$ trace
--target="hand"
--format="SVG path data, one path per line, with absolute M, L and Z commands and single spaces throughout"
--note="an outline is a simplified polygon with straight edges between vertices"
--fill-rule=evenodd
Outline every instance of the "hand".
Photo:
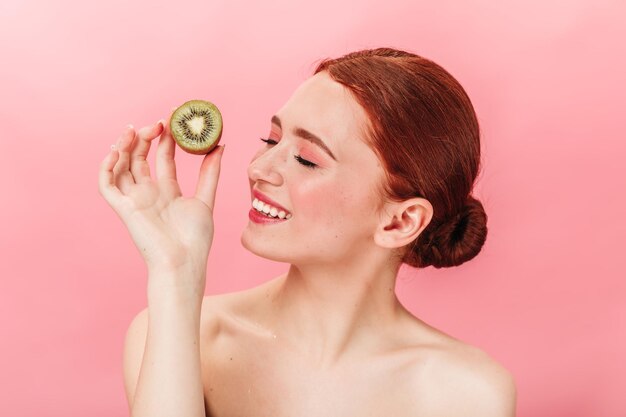
M 176 144 L 170 133 L 169 122 L 160 121 L 155 125 L 142 128 L 136 132 L 131 125 L 123 132 L 116 144 L 102 162 L 99 173 L 99 190 L 101 194 L 122 220 L 150 270 L 190 268 L 195 271 L 204 271 L 214 234 L 213 214 L 216 191 L 224 146 L 217 147 L 205 157 L 201 165 L 195 196 L 189 198 L 183 197 L 176 176 L 176 168 L 174 159 Z M 156 179 L 151 178 L 147 157 L 152 140 L 160 135 L 156 157 Z M 179 284 L 186 286 L 194 284 L 188 282 Z

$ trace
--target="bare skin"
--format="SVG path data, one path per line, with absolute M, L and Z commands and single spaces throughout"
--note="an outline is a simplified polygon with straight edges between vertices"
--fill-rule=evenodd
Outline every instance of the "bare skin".
M 515 414 L 515 387 L 510 374 L 485 353 L 447 335 L 416 318 L 401 305 L 394 292 L 399 263 L 392 255 L 416 238 L 432 218 L 432 205 L 422 197 L 399 202 L 382 201 L 378 191 L 385 174 L 375 154 L 362 139 L 367 115 L 343 86 L 321 73 L 304 82 L 273 118 L 269 137 L 273 140 L 258 151 L 248 167 L 251 191 L 259 191 L 287 209 L 292 215 L 289 220 L 269 225 L 250 221 L 241 235 L 242 246 L 261 257 L 290 264 L 288 272 L 259 286 L 242 292 L 204 297 L 206 263 L 213 239 L 213 210 L 222 154 L 213 152 L 204 159 L 195 197 L 183 198 L 176 182 L 173 140 L 162 124 L 142 129 L 136 135 L 126 132 L 119 144 L 119 157 L 114 152 L 102 163 L 100 191 L 126 224 L 149 269 L 148 308 L 139 314 L 128 329 L 124 358 L 125 385 L 133 417 L 164 415 L 205 416 L 452 416 L 509 417 Z M 151 180 L 145 159 L 152 140 L 160 135 L 155 181 Z M 321 137 L 335 158 L 295 132 L 299 126 Z M 316 164 L 312 169 L 297 158 Z
M 508 372 L 482 351 L 453 338 L 431 327 L 400 307 L 393 326 L 386 329 L 368 329 L 369 334 L 353 344 L 349 351 L 333 362 L 320 362 L 321 358 L 312 356 L 306 339 L 294 339 L 269 327 L 262 318 L 269 316 L 279 287 L 284 284 L 286 274 L 245 292 L 207 297 L 203 307 L 202 350 L 202 373 L 207 416 L 215 417 L 228 416 L 399 416 L 513 416 L 515 403 L 513 382 Z

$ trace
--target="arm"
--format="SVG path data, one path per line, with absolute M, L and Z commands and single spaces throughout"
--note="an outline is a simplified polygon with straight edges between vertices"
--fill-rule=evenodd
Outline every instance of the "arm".
M 174 158 L 175 144 L 164 122 L 136 131 L 130 125 L 101 164 L 99 175 L 99 190 L 124 223 L 148 268 L 148 308 L 137 315 L 128 329 L 124 353 L 125 386 L 132 417 L 205 417 L 201 369 L 199 338 L 201 309 L 205 285 L 206 265 L 214 233 L 213 210 L 223 147 L 205 156 L 200 169 L 200 175 L 195 196 L 190 198 L 183 197 L 177 182 Z M 150 142 L 161 134 L 157 151 L 156 180 L 152 179 L 147 161 Z
M 145 308 L 135 316 L 128 328 L 125 338 L 123 354 L 123 371 L 125 392 L 129 408 L 129 412 L 132 412 L 132 408 L 134 400 L 134 396 L 143 359 L 144 352 L 146 345 L 148 326 L 148 308 Z
M 187 416 L 205 417 L 205 413 L 201 369 L 199 341 L 201 299 L 195 296 L 181 293 L 165 292 L 161 294 L 152 294 L 148 308 L 139 313 L 130 325 L 126 341 L 124 357 L 124 368 L 126 392 L 132 417 Z M 165 274 L 176 274 L 176 272 L 161 272 Z

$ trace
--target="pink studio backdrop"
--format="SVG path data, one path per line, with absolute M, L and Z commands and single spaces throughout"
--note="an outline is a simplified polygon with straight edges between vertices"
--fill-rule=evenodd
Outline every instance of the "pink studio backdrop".
M 460 80 L 474 102 L 483 130 L 484 167 L 475 194 L 482 199 L 489 216 L 489 237 L 481 254 L 468 264 L 450 270 L 402 270 L 397 290 L 405 306 L 425 321 L 490 353 L 513 373 L 518 384 L 518 416 L 626 416 L 623 389 L 626 384 L 626 256 L 626 194 L 624 111 L 626 104 L 625 2 L 588 0 L 505 2 L 483 1 L 268 1 L 107 2 L 6 0 L 0 5 L 0 116 L 2 125 L 0 271 L 0 416 L 127 416 L 121 365 L 123 337 L 131 318 L 146 305 L 146 270 L 124 226 L 99 195 L 96 184 L 98 165 L 127 123 L 142 126 L 167 116 L 169 109 L 191 98 L 207 98 L 223 111 L 225 153 L 217 199 L 215 240 L 209 261 L 207 294 L 235 291 L 257 285 L 285 271 L 287 266 L 254 256 L 239 245 L 240 234 L 246 224 L 250 202 L 246 166 L 269 128 L 269 118 L 312 71 L 317 60 L 367 47 L 392 46 L 417 52 L 441 64 Z M 185 195 L 193 191 L 201 158 L 177 152 L 179 176 Z

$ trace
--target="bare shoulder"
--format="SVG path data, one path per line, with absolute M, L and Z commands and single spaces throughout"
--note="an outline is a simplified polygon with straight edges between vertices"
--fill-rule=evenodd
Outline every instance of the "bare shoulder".
M 252 305 L 256 302 L 258 296 L 262 292 L 270 285 L 272 284 L 272 281 L 268 281 L 257 286 L 242 290 L 212 295 L 205 295 L 203 299 L 202 312 L 207 314 L 218 313 L 228 311 L 234 312 L 236 310 Z
M 416 395 L 426 389 L 429 395 L 425 398 L 420 395 L 419 407 L 427 415 L 498 417 L 515 417 L 516 401 L 516 388 L 514 379 L 511 373 L 503 366 L 481 349 L 446 335 L 440 334 L 436 347 L 432 352 L 426 365 L 420 371 L 420 377 L 416 379 L 418 385 Z
M 201 312 L 201 332 L 206 336 L 211 338 L 219 332 L 223 326 L 224 317 L 230 316 L 232 308 L 241 297 L 241 293 L 223 293 L 225 294 L 204 295 Z
M 275 281 L 272 279 L 254 287 L 239 291 L 204 296 L 203 300 L 201 316 L 201 330 L 207 335 L 211 334 L 214 335 L 230 323 L 233 324 L 235 320 L 241 324 L 247 317 L 254 317 L 254 309 L 260 299 L 271 285 L 274 285 Z

